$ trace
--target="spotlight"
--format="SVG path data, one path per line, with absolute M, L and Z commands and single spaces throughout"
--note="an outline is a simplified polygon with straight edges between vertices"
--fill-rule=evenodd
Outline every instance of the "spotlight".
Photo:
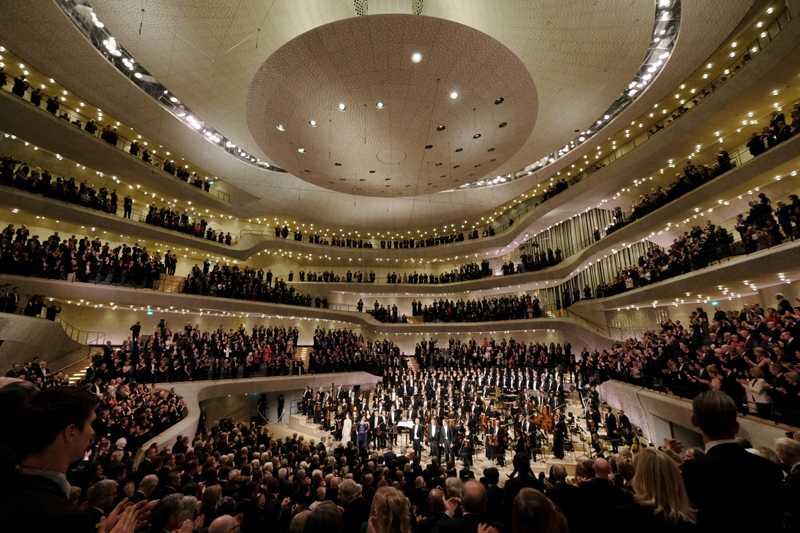
M 317 121 L 313 119 L 312 119 L 308 121 L 308 125 L 313 128 L 317 127 Z
M 301 148 L 303 147 L 297 149 L 298 153 L 303 154 L 305 153 L 305 148 Z
M 411 61 L 414 63 L 419 63 L 422 61 L 423 57 L 421 53 L 419 52 L 414 52 L 411 56 Z
M 276 125 L 276 129 L 281 132 L 285 132 L 286 128 L 285 127 L 282 123 L 280 123 Z
M 450 99 L 455 100 L 459 98 L 459 93 L 455 90 L 451 90 L 451 91 L 449 94 Z
M 379 110 L 384 108 L 385 106 L 384 102 L 379 100 L 379 101 L 376 102 L 376 108 L 379 109 Z
M 346 105 L 344 102 L 340 102 L 337 106 L 337 110 L 341 112 L 343 112 L 345 111 L 347 106 Z

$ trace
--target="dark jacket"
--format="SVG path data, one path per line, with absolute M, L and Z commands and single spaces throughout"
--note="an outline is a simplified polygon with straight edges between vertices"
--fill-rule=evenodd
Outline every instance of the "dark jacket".
M 476 533 L 478 528 L 481 523 L 492 524 L 494 523 L 488 515 L 475 513 L 470 513 L 463 516 L 440 520 L 433 529 L 433 533 Z
M 698 513 L 697 522 L 700 529 L 712 528 L 719 531 L 756 531 L 765 533 L 779 530 L 782 522 L 781 473 L 778 466 L 769 461 L 749 452 L 738 443 L 726 443 L 713 446 L 705 456 L 685 462 L 682 468 L 683 476 L 690 499 Z
M 88 515 L 70 503 L 61 488 L 54 481 L 40 476 L 15 473 L 11 479 L 4 481 L 3 494 L 0 500 L 0 522 L 4 531 L 25 531 L 31 533 L 61 531 L 90 533 L 96 531 Z
M 616 530 L 620 533 L 692 533 L 698 530 L 694 522 L 682 521 L 674 522 L 666 520 L 662 513 L 656 514 L 653 507 L 649 507 L 632 502 L 628 504 L 618 508 L 615 513 L 618 517 L 619 528 Z

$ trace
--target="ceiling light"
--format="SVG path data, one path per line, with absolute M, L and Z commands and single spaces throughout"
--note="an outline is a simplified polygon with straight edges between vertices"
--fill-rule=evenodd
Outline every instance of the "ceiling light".
M 346 105 L 344 102 L 340 102 L 337 106 L 337 110 L 341 112 L 343 112 L 345 111 L 347 106 Z
M 764 25 L 763 21 L 758 21 L 755 26 L 760 29 Z
M 384 108 L 385 106 L 384 102 L 379 100 L 379 101 L 376 102 L 376 108 L 379 109 L 379 110 Z
M 494 102 L 495 105 L 499 105 L 503 103 L 504 101 L 504 97 L 499 97 L 495 99 Z
M 310 119 L 308 122 L 309 127 L 315 128 L 316 126 L 317 128 L 317 121 L 313 119 Z
M 305 153 L 305 148 L 301 147 L 297 149 L 298 153 L 302 153 L 301 154 Z
M 276 126 L 276 129 L 281 132 L 285 132 L 286 128 L 285 127 L 282 123 L 278 123 Z
M 459 93 L 455 90 L 451 90 L 449 94 L 449 98 L 453 100 L 454 100 L 458 99 L 459 95 Z
M 766 13 L 769 15 L 773 13 L 774 12 L 774 8 L 773 7 L 769 7 L 768 9 L 767 7 Z
M 444 124 L 440 124 L 436 126 L 436 130 L 439 131 L 443 131 L 447 128 L 446 127 Z
M 419 63 L 422 61 L 423 57 L 421 53 L 419 52 L 413 52 L 411 56 L 411 61 L 414 63 Z
M 709 69 L 713 68 L 713 63 L 708 63 L 706 66 L 707 69 Z

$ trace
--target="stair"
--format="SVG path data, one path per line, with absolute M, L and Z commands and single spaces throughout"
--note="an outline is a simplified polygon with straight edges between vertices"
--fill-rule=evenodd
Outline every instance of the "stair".
M 84 380 L 86 376 L 86 372 L 89 366 L 88 364 L 80 370 L 79 370 L 68 375 L 68 381 L 69 385 L 76 385 L 80 383 Z
M 160 281 L 158 290 L 161 292 L 170 293 L 180 293 L 182 287 L 186 277 L 180 276 L 163 276 Z
M 309 362 L 310 354 L 312 350 L 312 346 L 297 346 L 295 353 L 295 359 L 301 361 L 303 364 L 305 369 L 309 369 Z

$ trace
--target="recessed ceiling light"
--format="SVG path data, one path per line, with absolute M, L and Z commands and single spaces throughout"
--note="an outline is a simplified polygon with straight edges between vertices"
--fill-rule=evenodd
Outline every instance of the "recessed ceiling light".
M 419 63 L 422 61 L 423 57 L 421 53 L 419 52 L 413 52 L 411 56 L 411 61 L 414 63 Z
M 376 108 L 379 109 L 379 110 L 384 108 L 385 106 L 384 102 L 379 100 L 379 101 L 376 102 Z
M 504 121 L 505 122 L 501 122 L 498 126 L 499 128 L 503 128 L 507 126 L 508 124 L 508 123 Z
M 315 128 L 316 126 L 317 128 L 317 121 L 313 119 L 310 119 L 308 122 L 309 127 Z
M 429 144 L 427 145 L 425 145 L 425 149 L 428 150 L 433 148 L 433 145 Z
M 344 102 L 340 102 L 337 106 L 337 110 L 341 112 L 343 112 L 345 111 L 347 106 L 346 105 Z
M 504 101 L 504 97 L 499 97 L 494 100 L 494 104 L 497 105 L 502 104 Z
M 437 131 L 442 131 L 446 129 L 446 126 L 443 124 L 438 124 L 436 128 Z
M 459 95 L 458 91 L 454 90 L 451 90 L 449 94 L 449 98 L 453 100 L 458 99 Z
M 774 8 L 772 7 L 768 7 L 770 8 L 767 8 L 766 12 L 768 15 L 773 13 L 774 12 Z
M 478 132 L 473 135 L 473 139 L 479 139 L 482 135 L 482 134 Z
M 276 129 L 281 132 L 285 132 L 285 126 L 282 124 L 280 123 L 276 125 Z
M 302 154 L 305 153 L 305 148 L 301 147 L 297 149 L 297 152 Z
M 369 170 L 370 175 L 371 174 L 373 174 L 377 171 L 373 170 Z
M 455 152 L 461 152 L 464 150 L 462 149 L 464 148 L 460 147 L 456 149 L 455 148 Z

